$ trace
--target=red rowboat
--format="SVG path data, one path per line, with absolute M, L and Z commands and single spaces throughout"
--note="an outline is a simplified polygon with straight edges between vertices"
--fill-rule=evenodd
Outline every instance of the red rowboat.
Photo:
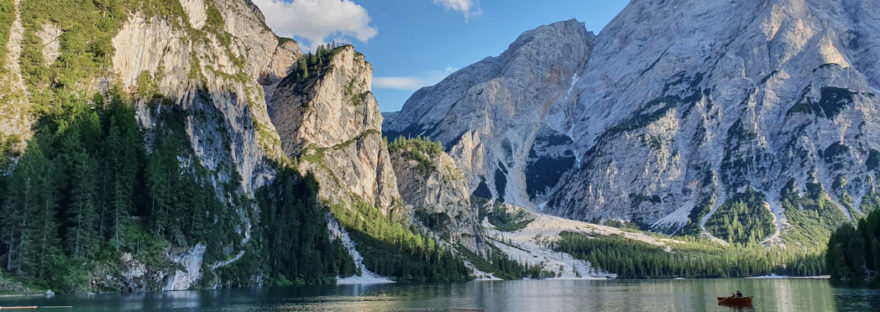
M 748 307 L 752 306 L 752 297 L 717 297 L 718 303 L 720 305 L 735 306 Z

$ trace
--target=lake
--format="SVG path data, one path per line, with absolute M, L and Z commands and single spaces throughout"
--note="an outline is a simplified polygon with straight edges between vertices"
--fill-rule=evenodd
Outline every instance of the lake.
M 826 280 L 782 279 L 692 279 L 688 280 L 610 280 L 606 281 L 566 280 L 479 281 L 448 284 L 403 284 L 345 285 L 330 287 L 242 289 L 228 289 L 213 291 L 188 291 L 147 294 L 81 296 L 58 296 L 52 299 L 12 297 L 0 298 L 0 306 L 21 305 L 72 305 L 75 311 L 357 311 L 473 311 L 478 308 L 487 311 L 536 311 L 543 312 L 566 311 L 732 311 L 737 309 L 717 306 L 715 297 L 725 295 L 736 289 L 754 297 L 754 311 L 880 311 L 880 289 L 846 288 L 834 287 Z

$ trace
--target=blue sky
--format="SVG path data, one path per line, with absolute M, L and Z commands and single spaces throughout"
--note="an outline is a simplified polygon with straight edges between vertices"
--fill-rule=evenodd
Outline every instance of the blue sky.
M 574 18 L 586 24 L 587 30 L 597 33 L 627 4 L 629 0 L 563 0 L 541 1 L 509 0 L 253 0 L 266 15 L 267 23 L 278 35 L 293 37 L 305 49 L 322 42 L 340 41 L 350 43 L 363 53 L 374 68 L 373 90 L 382 111 L 397 111 L 415 90 L 423 86 L 434 84 L 450 73 L 489 56 L 497 56 L 523 32 L 541 25 Z

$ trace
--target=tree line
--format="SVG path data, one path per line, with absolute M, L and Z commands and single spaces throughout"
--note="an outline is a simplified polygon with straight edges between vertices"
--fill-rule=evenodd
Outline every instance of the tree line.
M 274 183 L 259 190 L 256 197 L 261 211 L 261 230 L 260 241 L 268 267 L 266 271 L 271 273 L 271 277 L 278 285 L 333 284 L 337 276 L 349 276 L 359 273 L 351 257 L 339 239 L 330 240 L 325 219 L 326 210 L 318 200 L 318 183 L 311 174 L 303 177 L 293 169 L 285 168 L 278 175 Z
M 463 247 L 459 248 L 459 254 L 469 261 L 480 271 L 490 273 L 495 277 L 507 280 L 512 280 L 526 278 L 537 279 L 551 277 L 555 277 L 556 273 L 545 269 L 544 265 L 536 265 L 524 264 L 511 258 L 487 241 L 486 256 L 484 258 Z
M 189 248 L 201 242 L 207 246 L 203 260 L 204 286 L 219 278 L 231 278 L 238 285 L 256 284 L 254 277 L 266 273 L 273 282 L 306 284 L 331 283 L 337 275 L 352 275 L 355 266 L 340 244 L 329 239 L 324 218 L 327 209 L 318 203 L 315 179 L 303 176 L 281 166 L 275 182 L 258 191 L 254 200 L 239 190 L 240 178 L 233 168 L 227 182 L 217 178 L 196 158 L 185 130 L 185 119 L 195 113 L 172 104 L 159 110 L 155 127 L 146 132 L 138 126 L 133 105 L 115 90 L 107 98 L 96 96 L 90 100 L 70 96 L 51 114 L 40 119 L 34 135 L 21 155 L 14 155 L 4 143 L 0 160 L 4 174 L 0 176 L 0 267 L 15 278 L 60 291 L 116 291 L 120 289 L 89 289 L 89 279 L 100 271 L 120 276 L 120 256 L 126 252 L 146 265 L 148 270 L 171 272 L 175 265 L 164 255 L 172 247 Z M 224 268 L 213 274 L 208 266 L 235 257 L 230 251 L 247 250 L 241 261 L 248 266 L 231 266 L 237 273 Z M 251 240 L 245 240 L 244 217 L 254 221 Z M 160 282 L 148 287 L 162 287 Z
M 102 247 L 118 251 L 130 248 L 124 241 L 130 213 L 136 209 L 135 191 L 145 159 L 142 138 L 130 106 L 125 105 L 120 98 L 114 97 L 105 111 L 99 112 L 90 109 L 87 101 L 72 99 L 68 100 L 62 113 L 39 122 L 38 129 L 14 168 L 3 177 L 5 181 L 0 209 L 0 252 L 4 269 L 18 276 L 33 278 L 63 285 L 74 284 L 82 281 L 64 281 L 65 277 L 74 276 L 64 264 L 68 261 L 82 263 L 94 257 Z M 96 97 L 96 105 L 104 107 L 103 97 Z
M 866 217 L 859 220 L 856 227 L 849 223 L 845 223 L 832 233 L 828 243 L 826 261 L 829 273 L 834 280 L 868 281 L 880 281 L 880 210 L 874 210 Z
M 381 275 L 391 277 L 399 281 L 463 281 L 471 279 L 470 270 L 465 266 L 460 257 L 454 255 L 429 235 L 419 232 L 414 226 L 405 226 L 403 218 L 390 211 L 386 214 L 368 204 L 360 202 L 346 206 L 340 205 L 330 206 L 334 216 L 344 226 L 356 244 L 358 250 L 364 258 L 364 264 L 369 270 Z
M 738 246 L 726 248 L 689 242 L 681 245 L 673 245 L 671 251 L 662 247 L 614 235 L 593 237 L 581 234 L 565 232 L 560 234 L 561 238 L 554 246 L 555 250 L 569 253 L 574 257 L 589 261 L 593 265 L 604 271 L 617 274 L 619 278 L 639 279 L 650 278 L 667 278 L 680 277 L 691 278 L 742 277 L 766 275 L 770 274 L 806 276 L 819 275 L 825 273 L 825 266 L 821 254 L 802 254 L 795 251 L 759 246 Z
M 297 61 L 296 66 L 292 72 L 297 81 L 306 81 L 310 76 L 315 77 L 319 76 L 327 70 L 331 58 L 337 51 L 337 49 L 344 46 L 336 43 L 337 42 L 333 42 L 326 45 L 318 45 L 316 49 L 311 53 L 306 54 Z

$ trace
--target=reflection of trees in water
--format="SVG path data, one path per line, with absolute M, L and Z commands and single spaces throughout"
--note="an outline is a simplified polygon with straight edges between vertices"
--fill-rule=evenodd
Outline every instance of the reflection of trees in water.
M 465 309 L 482 309 L 486 311 L 537 311 L 544 312 L 567 311 L 718 311 L 716 296 L 725 296 L 739 289 L 746 296 L 752 296 L 755 311 L 877 311 L 876 302 L 880 302 L 880 289 L 858 288 L 833 288 L 827 280 L 787 279 L 687 279 L 683 280 L 550 280 L 476 281 L 461 283 L 427 284 L 403 283 L 392 284 L 248 289 L 225 289 L 213 291 L 191 291 L 122 295 L 105 295 L 70 297 L 61 296 L 50 299 L 18 298 L 0 298 L 0 305 L 73 305 L 76 311 L 108 310 L 131 311 L 149 310 L 154 311 L 204 310 L 301 311 L 323 310 L 336 311 L 407 311 Z

